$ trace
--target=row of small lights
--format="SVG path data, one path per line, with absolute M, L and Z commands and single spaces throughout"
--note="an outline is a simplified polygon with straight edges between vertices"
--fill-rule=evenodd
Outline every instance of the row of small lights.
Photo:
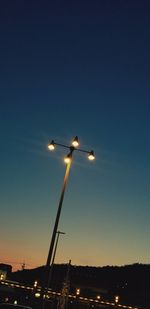
M 97 300 L 93 299 L 90 299 L 83 297 L 80 296 L 79 299 L 87 300 L 92 301 L 100 301 L 100 303 L 111 305 L 115 306 L 114 305 L 116 304 L 119 307 L 129 309 L 139 309 L 136 307 L 128 306 L 119 304 L 119 296 L 115 296 L 115 303 L 111 303 L 109 302 L 103 301 L 102 302 L 101 297 L 99 294 L 97 297 Z M 33 287 L 30 287 L 17 284 L 10 283 L 2 281 L 1 283 L 5 285 L 9 285 L 13 287 L 13 286 L 15 287 L 19 287 L 32 290 L 37 288 L 38 286 L 38 282 L 36 281 L 34 282 Z M 75 298 L 80 295 L 80 288 L 77 288 L 76 291 L 76 296 L 72 295 L 69 295 L 69 297 Z M 40 297 L 40 293 L 38 293 L 42 290 L 39 288 L 38 289 L 39 292 L 37 292 L 35 293 L 35 297 L 39 298 Z M 58 293 L 50 291 L 51 294 L 55 295 L 58 294 L 56 295 L 61 295 L 61 293 Z M 47 297 L 45 294 L 45 297 L 49 298 L 48 294 Z

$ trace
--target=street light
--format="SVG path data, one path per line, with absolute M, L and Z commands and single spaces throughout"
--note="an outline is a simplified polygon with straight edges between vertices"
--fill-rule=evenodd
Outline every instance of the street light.
M 72 146 L 77 147 L 79 146 L 79 143 L 77 135 L 72 142 Z
M 115 304 L 117 308 L 118 306 L 119 300 L 119 296 L 117 294 L 115 297 Z
M 94 151 L 90 151 L 89 156 L 88 154 L 88 159 L 92 161 L 93 160 L 95 159 Z
M 49 150 L 51 150 L 51 151 L 55 149 L 55 145 L 53 139 L 50 144 L 48 146 Z
M 80 288 L 76 288 L 76 295 L 79 296 L 80 294 Z
M 64 161 L 67 165 L 71 160 L 71 154 L 69 154 L 64 158 Z
M 72 156 L 74 151 L 77 151 L 82 152 L 88 154 L 88 159 L 90 160 L 94 160 L 95 158 L 94 152 L 93 150 L 89 151 L 83 149 L 77 148 L 79 145 L 79 141 L 77 135 L 72 142 L 70 146 L 63 144 L 58 143 L 53 140 L 52 140 L 48 146 L 49 151 L 53 151 L 57 145 L 58 146 L 68 149 L 69 151 L 68 155 L 64 158 L 64 160 L 66 164 L 66 170 L 63 183 L 61 194 L 58 207 L 57 213 L 53 230 L 51 241 L 50 245 L 47 259 L 46 264 L 46 268 L 48 271 L 48 268 L 51 264 L 52 263 L 52 259 L 55 242 L 60 216 L 63 202 L 64 196 L 69 174 L 72 161 Z M 50 283 L 48 278 L 47 284 L 48 283 Z
M 34 286 L 33 284 L 34 288 L 37 288 L 38 281 L 36 281 L 38 280 L 34 281 Z

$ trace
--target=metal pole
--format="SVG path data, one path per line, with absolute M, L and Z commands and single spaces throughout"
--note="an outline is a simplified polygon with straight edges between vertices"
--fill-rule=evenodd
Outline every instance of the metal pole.
M 70 161 L 67 163 L 66 170 L 63 183 L 60 199 L 57 212 L 55 223 L 51 240 L 49 251 L 46 264 L 47 268 L 51 263 L 52 257 L 54 246 L 55 241 L 56 237 L 57 230 L 60 216 L 63 202 L 65 191 L 68 179 L 70 169 L 72 160 L 72 151 L 71 154 Z
M 55 226 L 54 224 L 53 232 L 50 245 L 49 251 L 46 264 L 45 267 L 45 281 L 44 285 L 41 290 L 41 297 L 43 301 L 42 308 L 43 309 L 45 308 L 45 301 L 43 297 L 44 293 L 45 290 L 45 292 L 48 290 L 50 281 L 51 273 L 52 270 L 50 269 L 49 271 L 49 268 L 50 264 L 52 269 L 52 265 L 51 263 L 54 247 L 56 237 L 58 226 L 59 221 L 62 207 L 65 191 L 68 180 L 72 159 L 72 155 L 74 148 L 72 147 L 70 147 L 70 161 L 67 163 L 66 168 L 61 194 L 58 207 L 57 213 L 55 221 Z
M 48 275 L 47 290 L 47 292 L 50 285 L 52 276 L 52 275 L 54 263 L 55 258 L 56 254 L 57 247 L 60 234 L 66 234 L 63 232 L 58 231 L 57 234 L 56 242 L 55 245 L 54 252 L 51 265 L 50 270 Z

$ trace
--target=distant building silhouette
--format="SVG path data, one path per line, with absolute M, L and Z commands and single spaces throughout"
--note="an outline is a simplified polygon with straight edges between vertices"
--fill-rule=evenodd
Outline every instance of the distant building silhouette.
M 9 276 L 12 271 L 12 266 L 8 264 L 3 264 L 2 262 L 0 265 L 0 279 L 3 280 L 7 279 L 8 276 L 9 278 Z

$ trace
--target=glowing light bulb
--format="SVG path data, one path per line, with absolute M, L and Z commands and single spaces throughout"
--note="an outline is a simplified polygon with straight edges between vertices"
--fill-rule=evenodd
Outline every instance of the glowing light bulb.
M 53 139 L 49 145 L 48 144 L 48 149 L 51 151 L 55 149 L 55 144 Z
M 77 147 L 79 146 L 79 143 L 77 135 L 72 142 L 72 146 Z
M 91 161 L 95 159 L 94 151 L 91 151 L 88 156 L 88 159 L 91 160 Z
M 70 155 L 68 155 L 64 158 L 64 161 L 67 165 L 71 160 Z

